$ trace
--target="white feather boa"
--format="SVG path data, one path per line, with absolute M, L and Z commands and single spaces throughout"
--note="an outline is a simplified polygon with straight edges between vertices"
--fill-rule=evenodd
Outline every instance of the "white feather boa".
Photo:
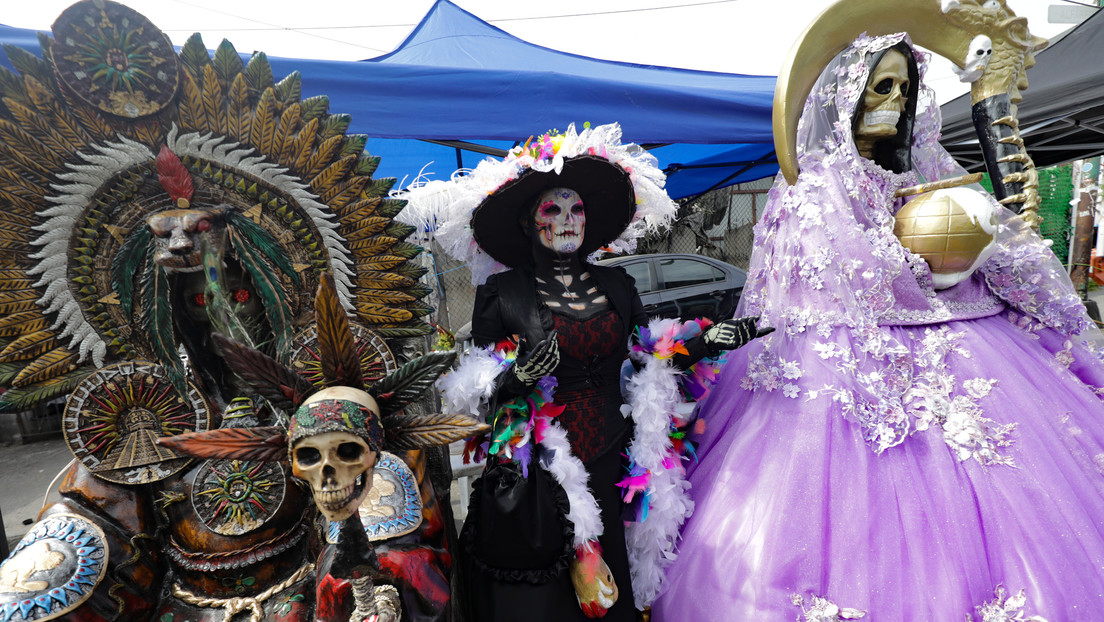
M 683 466 L 673 454 L 669 432 L 672 419 L 684 406 L 678 387 L 679 372 L 667 360 L 647 356 L 642 369 L 631 378 L 627 387 L 629 402 L 622 409 L 631 415 L 635 424 L 635 433 L 628 449 L 634 460 L 650 472 L 649 493 L 650 503 L 647 521 L 626 524 L 626 538 L 636 607 L 641 610 L 653 602 L 663 587 L 665 570 L 676 557 L 675 547 L 680 527 L 694 510 Z M 547 450 L 540 465 L 564 488 L 570 503 L 569 520 L 573 525 L 575 547 L 597 539 L 603 531 L 599 507 L 588 485 L 589 476 L 582 463 L 571 451 L 565 430 L 554 421 L 549 424 L 540 445 Z M 456 368 L 437 382 L 448 412 L 468 413 L 485 420 L 488 403 L 494 391 L 495 379 L 507 363 L 501 355 L 489 349 L 475 348 L 460 357 Z
M 672 418 L 680 408 L 682 401 L 678 387 L 678 377 L 682 374 L 668 360 L 648 357 L 643 368 L 630 379 L 627 389 L 629 400 L 627 405 L 635 424 L 635 433 L 628 452 L 636 462 L 650 472 L 649 493 L 650 505 L 646 521 L 626 523 L 626 535 L 635 604 L 638 610 L 650 605 L 662 590 L 666 569 L 676 558 L 676 544 L 681 526 L 692 513 L 694 505 L 689 494 L 690 485 L 685 478 L 685 472 L 678 458 L 672 456 L 672 444 L 668 433 Z
M 441 394 L 445 412 L 469 414 L 480 421 L 485 421 L 487 404 L 494 393 L 496 377 L 506 367 L 503 357 L 490 348 L 473 348 L 459 356 L 455 368 L 437 380 L 436 385 Z
M 571 451 L 565 430 L 553 420 L 545 430 L 540 446 L 547 450 L 540 464 L 566 492 L 570 507 L 567 517 L 574 527 L 574 545 L 578 547 L 590 540 L 596 540 L 603 532 L 599 507 L 588 486 L 589 475 L 582 463 Z M 488 402 L 494 393 L 495 379 L 509 363 L 501 354 L 489 348 L 473 348 L 460 357 L 455 368 L 436 382 L 448 412 L 466 413 L 486 421 Z

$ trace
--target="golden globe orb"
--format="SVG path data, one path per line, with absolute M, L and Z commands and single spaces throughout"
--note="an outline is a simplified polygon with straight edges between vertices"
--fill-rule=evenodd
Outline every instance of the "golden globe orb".
M 959 187 L 939 190 L 920 194 L 902 206 L 895 216 L 894 233 L 903 246 L 926 261 L 931 271 L 936 289 L 944 289 L 964 280 L 992 254 L 997 230 L 997 207 L 983 194 L 972 189 Z

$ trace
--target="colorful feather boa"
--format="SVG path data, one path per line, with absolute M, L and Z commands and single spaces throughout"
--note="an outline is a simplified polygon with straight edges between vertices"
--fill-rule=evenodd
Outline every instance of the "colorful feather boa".
M 635 604 L 638 610 L 650 605 L 662 590 L 666 569 L 677 556 L 675 549 L 681 526 L 694 510 L 682 462 L 694 456 L 693 445 L 685 440 L 686 430 L 692 423 L 694 404 L 690 401 L 703 398 L 711 387 L 721 361 L 704 358 L 683 374 L 670 362 L 675 353 L 687 353 L 685 342 L 697 336 L 711 323 L 707 320 L 694 320 L 684 323 L 669 319 L 654 319 L 645 327 L 639 327 L 631 356 L 642 367 L 629 381 L 626 388 L 628 403 L 622 408 L 635 422 L 635 435 L 628 448 L 629 472 L 619 485 L 624 489 L 623 498 L 634 519 L 625 525 Z
M 692 424 L 694 400 L 703 398 L 712 384 L 721 361 L 705 359 L 683 373 L 669 362 L 673 354 L 686 351 L 684 343 L 700 334 L 709 321 L 654 320 L 638 331 L 631 356 L 641 368 L 626 383 L 628 402 L 621 410 L 635 422 L 635 434 L 628 448 L 629 474 L 619 484 L 634 520 L 626 524 L 626 535 L 636 608 L 650 606 L 662 588 L 665 570 L 676 557 L 675 547 L 680 528 L 693 509 L 682 461 L 694 457 L 692 444 L 685 440 L 686 429 Z M 473 449 L 477 460 L 488 454 L 513 459 L 526 466 L 533 442 L 545 449 L 541 465 L 565 491 L 571 504 L 568 519 L 574 526 L 576 549 L 598 538 L 603 531 L 598 505 L 587 484 L 589 476 L 581 462 L 571 451 L 565 430 L 553 419 L 564 409 L 554 404 L 555 379 L 547 375 L 530 394 L 502 405 L 493 416 L 494 428 L 491 438 L 472 439 L 465 451 L 465 462 Z M 498 374 L 514 360 L 509 349 L 477 348 L 460 357 L 457 368 L 437 382 L 449 412 L 485 413 Z

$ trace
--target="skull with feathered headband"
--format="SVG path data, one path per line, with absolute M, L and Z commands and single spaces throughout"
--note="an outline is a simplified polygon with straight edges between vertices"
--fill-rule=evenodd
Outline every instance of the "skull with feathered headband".
M 310 484 L 318 510 L 331 522 L 352 518 L 372 487 L 372 468 L 383 449 L 404 450 L 444 444 L 486 431 L 486 426 L 465 415 L 407 415 L 400 410 L 419 396 L 452 363 L 454 352 L 433 352 L 412 361 L 367 387 L 354 335 L 331 278 L 325 276 L 319 286 L 315 309 L 322 382 L 326 386 L 319 391 L 305 377 L 260 351 L 218 334 L 213 339 L 232 370 L 274 407 L 292 413 L 287 428 L 277 427 L 223 429 L 159 439 L 161 443 L 184 455 L 209 458 L 291 461 L 293 475 Z

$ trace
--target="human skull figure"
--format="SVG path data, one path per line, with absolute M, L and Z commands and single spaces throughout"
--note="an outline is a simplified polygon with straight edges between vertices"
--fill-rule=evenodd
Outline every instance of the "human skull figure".
M 864 95 L 860 121 L 855 131 L 855 141 L 861 154 L 869 158 L 868 151 L 878 139 L 896 136 L 898 121 L 904 112 L 910 85 L 907 62 L 902 52 L 892 49 L 886 53 L 870 75 Z
M 582 243 L 585 231 L 585 211 L 583 201 L 578 193 L 568 188 L 552 188 L 542 193 L 537 199 L 533 218 L 536 237 L 540 245 L 559 254 L 571 254 L 578 250 Z
M 364 391 L 347 387 L 330 387 L 319 392 L 307 399 L 294 416 L 291 452 L 293 475 L 309 484 L 313 492 L 316 506 L 329 521 L 342 521 L 352 516 L 370 492 L 379 449 L 370 442 L 373 436 L 368 418 L 374 419 L 374 425 L 378 427 L 378 407 L 372 397 Z

